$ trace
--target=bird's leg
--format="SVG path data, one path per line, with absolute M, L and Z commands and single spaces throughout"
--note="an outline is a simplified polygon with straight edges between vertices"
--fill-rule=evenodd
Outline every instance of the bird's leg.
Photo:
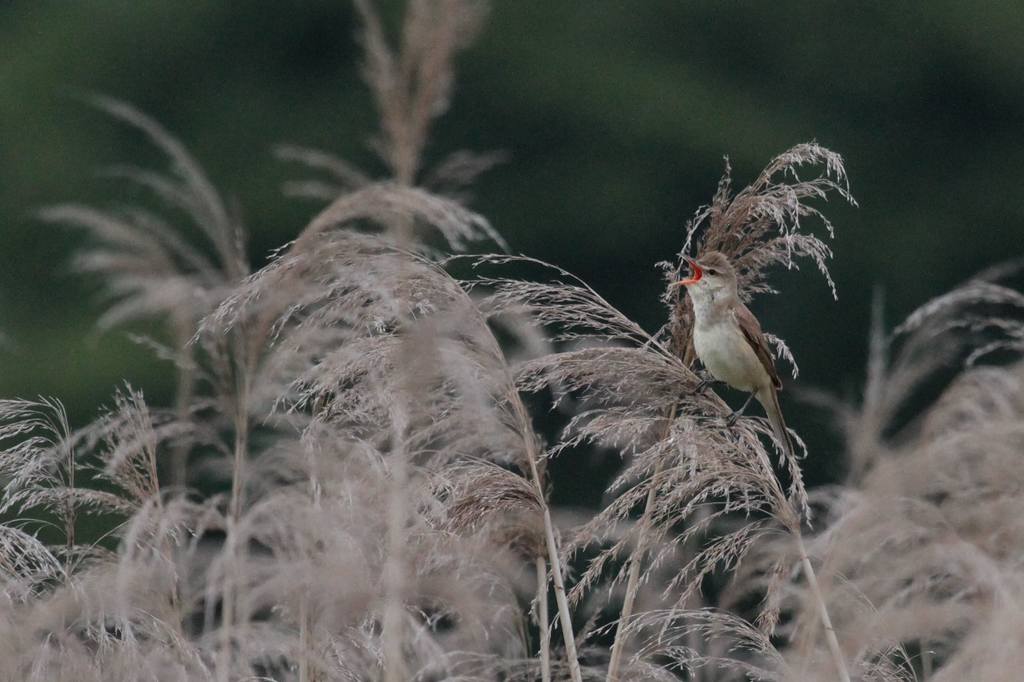
M 698 394 L 703 393 L 715 380 L 708 372 L 704 371 L 696 374 L 701 380 L 695 388 L 693 393 Z
M 715 380 L 706 370 L 694 370 L 694 373 L 700 380 L 693 390 L 689 390 L 683 389 L 677 399 L 682 403 L 692 396 L 699 395 L 705 392 L 706 390 Z
M 726 425 L 730 428 L 735 425 L 735 424 L 738 419 L 744 412 L 756 393 L 751 392 L 742 406 L 736 411 L 732 412 L 726 420 Z

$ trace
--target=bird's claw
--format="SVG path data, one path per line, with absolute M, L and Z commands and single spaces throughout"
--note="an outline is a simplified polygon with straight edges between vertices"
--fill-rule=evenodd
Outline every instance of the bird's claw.
M 704 393 L 711 384 L 715 381 L 711 375 L 705 371 L 697 373 L 697 377 L 701 379 L 693 391 L 694 394 L 699 394 Z
M 740 408 L 732 412 L 725 420 L 726 427 L 731 429 L 736 423 L 741 415 L 742 416 L 756 394 L 750 393 L 746 400 Z

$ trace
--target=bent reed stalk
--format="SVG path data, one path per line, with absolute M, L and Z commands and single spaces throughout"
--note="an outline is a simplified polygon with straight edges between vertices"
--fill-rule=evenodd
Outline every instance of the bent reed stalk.
M 657 481 L 663 466 L 660 461 L 651 478 L 651 485 L 647 495 L 643 512 L 639 521 L 641 528 L 637 542 L 639 544 L 629 558 L 630 564 L 624 598 L 612 647 L 607 676 L 608 682 L 617 682 L 624 649 L 629 636 L 626 631 L 633 613 L 634 605 L 639 589 L 639 580 L 645 549 L 646 538 L 657 495 Z M 673 405 L 668 415 L 665 429 L 661 436 L 662 441 L 669 436 L 672 423 L 676 416 L 677 406 Z
M 537 453 L 536 441 L 529 423 L 529 417 L 518 393 L 513 390 L 511 397 L 513 412 L 518 422 L 526 447 L 525 455 L 528 461 L 531 479 L 542 511 L 546 546 L 551 567 L 552 579 L 570 674 L 573 682 L 583 682 L 576 647 L 571 611 L 567 599 L 559 551 L 549 507 L 546 500 L 541 477 L 536 464 Z

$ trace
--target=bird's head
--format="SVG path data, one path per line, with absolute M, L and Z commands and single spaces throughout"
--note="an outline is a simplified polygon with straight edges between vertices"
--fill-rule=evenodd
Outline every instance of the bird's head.
M 677 283 L 686 287 L 692 298 L 696 299 L 723 299 L 737 294 L 737 283 L 735 270 L 724 255 L 716 251 L 709 251 L 696 260 L 685 258 L 691 269 L 690 275 Z

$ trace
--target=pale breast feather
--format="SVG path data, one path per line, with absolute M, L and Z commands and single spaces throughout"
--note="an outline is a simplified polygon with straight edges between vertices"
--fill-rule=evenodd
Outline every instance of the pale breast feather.
M 737 325 L 730 322 L 706 325 L 702 328 L 694 329 L 694 345 L 698 356 L 705 367 L 717 380 L 722 381 L 738 390 L 753 391 L 769 384 L 771 380 L 757 355 Z

